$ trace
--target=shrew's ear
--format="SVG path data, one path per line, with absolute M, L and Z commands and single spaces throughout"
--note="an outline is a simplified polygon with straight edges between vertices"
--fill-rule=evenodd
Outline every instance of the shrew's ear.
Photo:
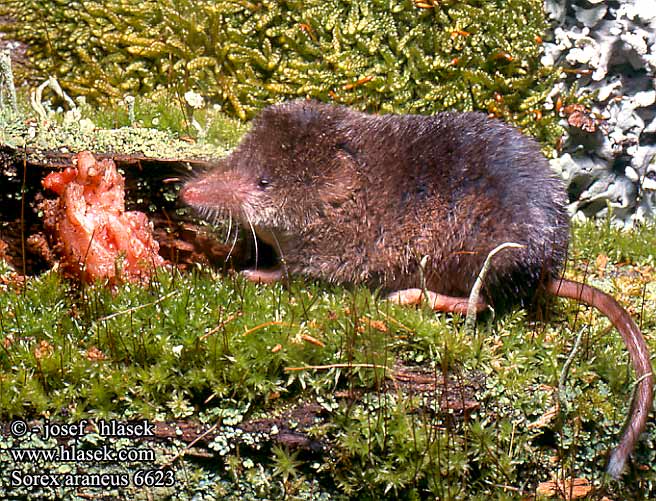
M 346 143 L 340 143 L 338 146 L 330 166 L 324 177 L 321 181 L 321 186 L 319 190 L 319 197 L 324 203 L 332 205 L 338 205 L 350 199 L 358 188 L 359 184 L 357 157 L 357 152 Z
M 324 129 L 324 115 L 326 111 L 326 106 L 313 101 L 297 100 L 268 106 L 261 111 L 254 123 L 255 127 L 267 128 L 270 132 L 275 133 L 274 137 L 283 136 L 287 136 L 290 138 L 299 138 L 314 134 L 319 130 Z

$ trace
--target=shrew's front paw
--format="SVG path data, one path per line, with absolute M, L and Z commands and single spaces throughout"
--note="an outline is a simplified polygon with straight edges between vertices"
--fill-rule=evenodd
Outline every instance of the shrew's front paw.
M 278 269 L 266 269 L 262 270 L 254 269 L 246 269 L 241 272 L 242 276 L 243 276 L 248 280 L 255 283 L 268 284 L 274 283 L 280 281 L 283 277 L 282 270 Z

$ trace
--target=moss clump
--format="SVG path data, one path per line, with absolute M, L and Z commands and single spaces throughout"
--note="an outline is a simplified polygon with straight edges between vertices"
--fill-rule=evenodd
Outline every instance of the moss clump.
M 524 498 L 534 493 L 538 483 L 570 470 L 573 477 L 587 478 L 597 487 L 595 494 L 634 499 L 654 498 L 654 432 L 651 422 L 634 455 L 635 466 L 619 484 L 605 484 L 602 475 L 607 451 L 616 443 L 630 397 L 632 376 L 625 346 L 603 317 L 582 311 L 575 302 L 559 301 L 549 323 L 530 323 L 523 309 L 480 325 L 477 335 L 466 331 L 458 317 L 390 305 L 360 287 L 351 291 L 318 283 L 291 282 L 288 286 L 256 286 L 234 277 L 162 269 L 148 288 L 126 283 L 110 291 L 100 283 L 80 288 L 53 271 L 22 281 L 0 261 L 0 420 L 46 418 L 53 422 L 108 418 L 217 424 L 214 437 L 207 447 L 215 455 L 211 461 L 196 462 L 189 456 L 173 462 L 179 499 L 191 499 L 198 492 L 221 499 L 470 499 Z M 584 278 L 611 292 L 630 309 L 641 312 L 641 325 L 649 346 L 654 347 L 656 293 L 653 266 L 620 267 L 608 264 L 601 273 L 594 264 L 586 271 L 574 270 L 574 279 Z M 617 239 L 624 238 L 624 247 L 642 266 L 654 258 L 641 242 L 654 240 L 654 228 L 645 227 L 632 234 L 609 234 L 593 247 L 584 245 L 588 225 L 574 229 L 579 252 L 595 260 L 598 251 L 610 256 Z M 32 467 L 15 463 L 3 449 L 52 446 L 18 442 L 0 436 L 0 471 Z M 585 336 L 559 397 L 555 395 L 564 362 L 581 327 Z M 318 445 L 294 450 L 275 442 L 282 422 L 286 432 Z M 158 466 L 177 456 L 184 444 L 158 452 Z M 31 493 L 34 499 L 75 499 L 73 492 L 58 496 L 51 490 L 49 496 Z M 122 464 L 75 465 L 109 473 Z M 313 417 L 303 423 L 297 410 L 313 407 Z M 39 465 L 39 473 L 54 473 L 61 463 Z M 1 477 L 0 496 L 17 495 Z M 139 498 L 131 485 L 116 496 Z
M 137 3 L 118 0 L 43 2 L 36 0 L 9 0 L 5 9 L 17 22 L 4 28 L 29 44 L 35 67 L 42 77 L 54 75 L 70 93 L 106 102 L 119 100 L 128 94 L 159 97 L 193 90 L 221 104 L 227 112 L 246 119 L 266 104 L 296 97 L 312 97 L 376 111 L 431 113 L 444 109 L 485 110 L 516 124 L 551 145 L 560 134 L 554 113 L 541 110 L 541 105 L 557 74 L 539 66 L 539 35 L 546 28 L 541 0 L 518 0 L 489 2 L 346 0 L 276 1 L 151 0 Z
M 126 105 L 98 109 L 89 105 L 81 98 L 75 108 L 66 111 L 54 110 L 51 100 L 42 102 L 43 117 L 28 109 L 24 96 L 20 92 L 19 113 L 0 112 L 0 145 L 15 149 L 27 148 L 29 161 L 39 161 L 52 152 L 76 152 L 87 150 L 97 153 L 129 155 L 142 155 L 149 158 L 211 160 L 225 156 L 229 149 L 234 147 L 247 129 L 247 125 L 212 108 L 194 110 L 191 116 L 200 130 L 193 128 L 189 120 L 179 108 L 167 108 L 164 103 L 158 103 L 142 98 L 135 99 L 132 119 Z

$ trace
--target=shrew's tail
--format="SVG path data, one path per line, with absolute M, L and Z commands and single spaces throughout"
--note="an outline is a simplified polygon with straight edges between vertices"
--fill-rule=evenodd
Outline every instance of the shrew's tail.
M 574 299 L 587 304 L 596 308 L 607 317 L 620 333 L 629 352 L 630 358 L 637 377 L 637 387 L 631 407 L 630 416 L 618 446 L 612 452 L 607 468 L 608 474 L 615 478 L 619 478 L 623 471 L 628 457 L 645 427 L 649 412 L 651 411 L 653 399 L 653 371 L 648 348 L 640 330 L 633 320 L 614 298 L 596 288 L 583 284 L 563 279 L 555 279 L 546 284 L 546 290 L 556 296 Z

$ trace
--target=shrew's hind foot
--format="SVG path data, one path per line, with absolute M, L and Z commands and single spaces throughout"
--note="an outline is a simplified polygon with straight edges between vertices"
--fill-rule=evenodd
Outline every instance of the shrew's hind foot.
M 457 297 L 444 295 L 429 291 L 424 291 L 418 288 L 411 288 L 394 292 L 388 295 L 387 299 L 397 304 L 404 305 L 417 305 L 421 303 L 426 300 L 431 307 L 435 311 L 467 314 L 468 304 L 468 297 Z M 479 313 L 483 311 L 487 308 L 487 304 L 479 300 L 475 306 L 476 312 Z

